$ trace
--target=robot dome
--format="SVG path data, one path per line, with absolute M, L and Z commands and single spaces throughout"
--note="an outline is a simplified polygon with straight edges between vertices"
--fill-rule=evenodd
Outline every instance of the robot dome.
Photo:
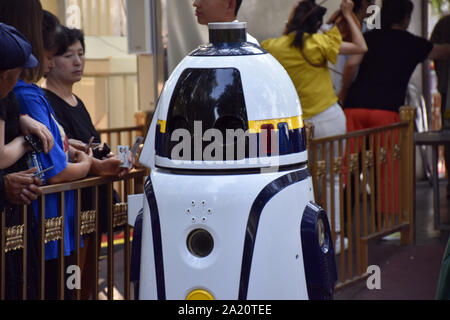
M 180 300 L 212 299 L 219 300 L 332 299 L 336 273 L 333 244 L 325 211 L 315 204 L 311 176 L 307 166 L 306 137 L 300 102 L 295 88 L 286 71 L 274 58 L 259 46 L 246 42 L 246 22 L 209 23 L 210 44 L 201 46 L 186 57 L 176 68 L 165 85 L 158 103 L 140 160 L 152 170 L 145 184 L 143 216 L 139 299 Z

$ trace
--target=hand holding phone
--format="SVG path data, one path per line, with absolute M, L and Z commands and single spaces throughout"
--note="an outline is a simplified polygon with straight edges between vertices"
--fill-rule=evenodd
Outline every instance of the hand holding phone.
M 101 160 L 102 159 L 108 156 L 109 153 L 110 155 L 111 150 L 110 146 L 105 142 L 104 144 L 103 142 L 103 147 L 100 145 L 94 148 L 93 152 L 94 158 Z
M 33 175 L 33 177 L 40 177 L 47 172 L 53 169 L 55 167 L 53 166 L 50 167 L 41 171 L 36 171 Z

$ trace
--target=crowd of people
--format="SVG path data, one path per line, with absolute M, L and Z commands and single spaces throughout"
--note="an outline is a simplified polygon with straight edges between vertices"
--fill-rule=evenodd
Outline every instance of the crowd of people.
M 37 198 L 42 195 L 39 186 L 74 181 L 90 175 L 124 176 L 131 168 L 121 168 L 122 162 L 113 154 L 97 159 L 88 145 L 93 142 L 100 145 L 100 137 L 82 100 L 73 93 L 73 85 L 82 79 L 85 61 L 85 44 L 83 31 L 66 27 L 51 13 L 43 10 L 39 0 L 0 0 L 0 209 L 5 212 L 7 225 L 20 225 L 22 205 L 28 205 L 27 296 L 32 299 L 37 297 L 37 274 L 38 266 L 35 246 L 37 211 Z M 368 30 L 364 21 L 369 6 L 373 4 L 373 0 L 343 0 L 339 9 L 325 25 L 322 21 L 327 10 L 312 0 L 301 0 L 293 8 L 283 34 L 279 37 L 262 41 L 261 46 L 276 58 L 288 72 L 297 90 L 301 102 L 304 118 L 314 124 L 316 138 L 343 134 L 347 132 L 391 124 L 399 121 L 399 108 L 404 105 L 408 83 L 417 65 L 428 59 L 435 60 L 439 78 L 439 88 L 446 103 L 450 54 L 449 17 L 445 17 L 436 28 L 431 41 L 414 35 L 407 31 L 414 7 L 411 0 L 383 0 L 381 12 L 381 29 Z M 193 4 L 199 24 L 236 21 L 242 0 L 194 0 Z M 73 262 L 76 240 L 74 232 L 75 193 L 69 190 L 64 196 L 65 228 L 64 251 L 66 264 Z M 21 252 L 6 255 L 7 299 L 18 299 L 22 287 Z M 58 269 L 58 242 L 51 242 L 45 245 L 46 273 L 46 299 L 56 299 L 58 290 L 55 275 Z M 83 237 L 82 270 L 85 275 L 83 285 L 83 298 L 88 299 L 94 291 L 94 284 L 89 283 L 89 253 L 93 245 L 93 238 Z M 45 219 L 57 217 L 58 200 L 56 195 L 46 195 L 45 200 Z M 92 203 L 92 192 L 85 190 L 82 195 L 81 210 L 90 210 Z M 334 192 L 334 199 L 339 199 L 339 182 L 327 180 L 327 196 Z M 335 233 L 340 234 L 339 204 L 335 206 Z M 337 237 L 337 251 L 345 249 L 346 242 Z M 249 41 L 258 45 L 258 40 L 248 34 Z M 43 76 L 44 80 L 40 86 L 35 85 Z M 102 205 L 99 212 L 103 212 L 107 209 Z M 42 175 L 34 173 L 46 170 Z M 70 298 L 70 292 L 66 292 L 66 298 Z
M 366 0 L 342 0 L 340 11 L 332 16 L 333 25 L 323 25 L 323 19 L 326 9 L 318 5 L 313 0 L 303 0 L 294 7 L 284 34 L 279 38 L 263 41 L 262 46 L 276 58 L 285 67 L 298 91 L 305 119 L 314 125 L 314 134 L 316 138 L 331 136 L 353 131 L 388 125 L 400 121 L 399 110 L 405 103 L 408 83 L 418 64 L 428 59 L 440 61 L 450 59 L 450 44 L 435 43 L 407 32 L 414 7 L 411 0 L 383 0 L 381 11 L 381 29 L 365 30 L 363 18 L 367 9 L 374 2 Z M 327 187 L 328 200 L 334 186 L 336 206 L 335 214 L 336 248 L 338 252 L 346 246 L 346 238 L 341 242 L 339 235 L 340 231 L 338 181 L 328 182 Z M 382 174 L 380 178 L 381 210 L 385 208 L 387 202 L 391 206 L 393 194 L 389 194 L 388 199 L 384 199 L 384 185 L 390 189 L 394 183 L 394 190 L 398 190 L 398 183 L 389 176 L 386 183 Z M 329 64 L 335 65 L 341 53 L 347 56 L 334 68 L 329 68 Z M 341 74 L 340 81 L 335 79 L 334 87 L 330 73 Z M 389 169 L 392 162 L 388 160 Z M 337 145 L 334 149 L 337 155 Z M 385 141 L 381 141 L 382 148 Z
M 37 298 L 37 285 L 38 265 L 35 247 L 37 235 L 36 225 L 38 208 L 37 197 L 43 194 L 37 186 L 70 182 L 92 175 L 113 176 L 124 176 L 131 168 L 121 168 L 122 162 L 113 154 L 95 159 L 92 148 L 87 147 L 92 136 L 97 144 L 101 143 L 100 138 L 83 103 L 72 91 L 73 84 L 81 80 L 84 68 L 84 37 L 81 30 L 67 28 L 61 24 L 57 17 L 43 9 L 39 0 L 22 0 L 14 1 L 0 0 L 1 57 L 0 72 L 1 77 L 0 124 L 0 166 L 2 170 L 1 211 L 5 210 L 7 225 L 20 225 L 21 216 L 19 212 L 22 205 L 28 205 L 27 294 L 28 299 Z M 64 195 L 64 252 L 66 265 L 74 264 L 76 240 L 74 233 L 76 202 L 74 191 L 66 191 Z M 58 267 L 58 241 L 45 244 L 45 299 L 58 299 L 57 271 Z M 20 298 L 23 281 L 21 252 L 14 252 L 7 255 L 6 268 L 6 299 Z M 93 265 L 88 251 L 92 249 L 92 239 L 86 236 L 80 239 L 82 245 L 81 260 L 82 281 L 87 280 L 88 266 Z M 45 195 L 45 218 L 50 219 L 58 216 L 58 195 Z M 81 202 L 82 210 L 90 209 L 92 192 L 83 189 Z M 105 201 L 100 200 L 100 225 L 105 219 Z M 93 286 L 86 285 L 82 291 L 87 300 L 93 292 Z M 35 85 L 42 77 L 46 78 L 41 87 Z M 66 298 L 70 298 L 70 292 L 66 291 Z

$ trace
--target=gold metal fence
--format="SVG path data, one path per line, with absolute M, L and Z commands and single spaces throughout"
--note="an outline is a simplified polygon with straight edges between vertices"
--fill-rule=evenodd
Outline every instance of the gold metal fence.
M 131 147 L 134 142 L 138 136 L 146 137 L 151 120 L 153 116 L 153 112 L 149 111 L 145 112 L 144 111 L 135 113 L 135 126 L 115 128 L 101 129 L 97 129 L 98 133 L 100 134 L 101 140 L 106 142 L 110 145 L 113 152 L 117 153 L 117 146 L 122 145 L 127 145 Z
M 120 128 L 100 129 L 97 130 L 101 137 L 101 141 L 105 141 L 111 146 L 112 152 L 117 153 L 117 147 L 120 145 L 127 145 L 131 147 L 134 142 L 139 135 L 145 138 L 145 127 L 142 125 L 136 125 L 138 126 L 124 127 Z
M 411 244 L 414 239 L 414 122 L 415 109 L 410 107 L 402 107 L 400 111 L 400 122 L 392 125 L 367 130 L 351 132 L 344 135 L 318 139 L 313 139 L 313 127 L 309 127 L 308 141 L 309 163 L 312 173 L 316 200 L 328 213 L 335 249 L 340 249 L 340 253 L 335 256 L 338 270 L 338 278 L 337 289 L 367 276 L 368 260 L 368 241 L 400 231 L 402 244 Z M 344 238 L 348 239 L 348 248 L 345 248 Z M 340 237 L 340 243 L 335 241 Z
M 64 192 L 69 191 L 75 191 L 75 233 L 80 237 L 75 237 L 75 265 L 80 266 L 81 236 L 93 235 L 94 243 L 92 254 L 94 263 L 90 266 L 93 276 L 91 280 L 95 285 L 93 298 L 98 300 L 99 294 L 98 278 L 99 264 L 99 243 L 101 239 L 99 231 L 99 190 L 100 186 L 106 186 L 107 226 L 107 298 L 111 300 L 114 298 L 114 233 L 119 227 L 124 233 L 124 300 L 130 300 L 130 228 L 128 224 L 127 203 L 113 204 L 113 184 L 117 182 L 123 185 L 124 195 L 123 199 L 127 199 L 127 195 L 143 193 L 144 179 L 148 173 L 146 169 L 137 169 L 132 171 L 126 176 L 120 179 L 116 177 L 95 177 L 69 183 L 41 187 L 44 195 L 56 194 L 58 198 L 58 214 L 56 218 L 50 219 L 45 219 L 45 196 L 38 198 L 37 236 L 27 231 L 30 227 L 30 222 L 27 218 L 27 206 L 22 207 L 22 223 L 19 225 L 6 227 L 5 214 L 1 213 L 0 224 L 0 300 L 5 299 L 6 293 L 5 282 L 6 278 L 5 271 L 5 264 L 6 256 L 16 251 L 22 251 L 22 270 L 15 270 L 17 274 L 21 273 L 22 279 L 21 299 L 27 299 L 27 261 L 27 249 L 28 237 L 34 237 L 37 244 L 38 268 L 37 299 L 45 299 L 45 244 L 54 241 L 58 241 L 58 271 L 55 277 L 57 277 L 59 299 L 64 299 L 65 284 L 64 241 L 65 230 L 64 225 L 65 214 L 64 201 Z M 89 188 L 94 194 L 94 205 L 92 210 L 81 212 L 81 191 Z M 74 290 L 73 298 L 81 299 L 81 290 Z

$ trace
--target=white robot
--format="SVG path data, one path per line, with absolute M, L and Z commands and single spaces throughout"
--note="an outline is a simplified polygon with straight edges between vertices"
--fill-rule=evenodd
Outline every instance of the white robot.
M 183 300 L 332 299 L 336 273 L 333 247 L 326 213 L 314 203 L 311 175 L 307 167 L 306 138 L 300 103 L 297 93 L 286 71 L 272 56 L 259 47 L 246 42 L 246 23 L 210 23 L 210 44 L 200 47 L 184 59 L 174 71 L 163 90 L 139 161 L 152 169 L 145 185 L 139 299 Z

